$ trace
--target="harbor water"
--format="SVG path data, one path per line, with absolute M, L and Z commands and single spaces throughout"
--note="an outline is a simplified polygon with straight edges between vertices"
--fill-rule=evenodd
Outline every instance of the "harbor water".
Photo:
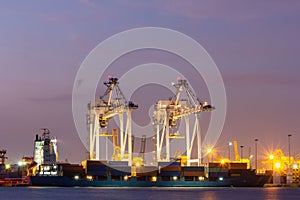
M 118 199 L 127 200 L 134 200 L 147 199 L 156 200 L 160 199 L 171 200 L 181 200 L 186 199 L 191 200 L 195 199 L 200 200 L 222 200 L 226 199 L 235 200 L 289 200 L 300 200 L 300 188 L 81 188 L 77 187 L 69 188 L 41 187 L 0 187 L 0 199 L 24 200 L 48 199 L 63 200 L 72 199 L 95 200 L 93 199 L 110 200 Z

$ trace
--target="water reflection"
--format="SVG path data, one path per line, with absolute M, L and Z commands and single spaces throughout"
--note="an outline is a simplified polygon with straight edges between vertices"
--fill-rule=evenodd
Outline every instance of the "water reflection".
M 162 199 L 167 200 L 234 200 L 300 200 L 300 188 L 79 188 L 81 187 L 73 188 L 65 188 L 43 187 L 39 188 L 27 187 L 0 188 L 1 199 L 27 200 L 40 200 L 41 198 L 44 200 L 57 200 L 76 199 L 93 200 L 97 199 L 106 200 L 120 200 L 118 199 L 127 200 L 158 200 Z
M 279 195 L 278 197 L 280 189 L 281 188 L 268 188 L 263 191 L 265 191 L 264 194 L 264 199 L 269 200 L 279 200 Z
M 200 199 L 207 200 L 217 200 L 216 193 L 215 191 L 206 191 L 204 192 L 203 192 Z

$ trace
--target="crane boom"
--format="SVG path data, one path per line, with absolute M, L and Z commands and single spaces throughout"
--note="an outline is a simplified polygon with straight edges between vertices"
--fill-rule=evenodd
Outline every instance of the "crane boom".
M 204 102 L 204 104 L 196 105 L 195 107 L 189 108 L 182 108 L 179 106 L 178 105 L 176 110 L 176 108 L 172 109 L 169 110 L 172 110 L 169 115 L 171 120 L 177 120 L 184 116 L 191 115 L 191 114 L 200 113 L 202 111 L 210 111 L 214 109 L 213 107 L 207 104 L 207 102 Z
M 107 88 L 103 95 L 98 99 L 97 106 L 99 109 L 99 120 L 101 128 L 103 128 L 107 126 L 108 122 L 109 119 L 118 114 L 124 113 L 125 112 L 129 109 L 137 109 L 138 105 L 130 101 L 128 102 L 118 85 L 119 83 L 117 78 L 111 78 L 113 77 L 109 78 L 109 81 L 103 83 L 107 86 Z M 113 98 L 113 94 L 114 92 L 115 96 Z

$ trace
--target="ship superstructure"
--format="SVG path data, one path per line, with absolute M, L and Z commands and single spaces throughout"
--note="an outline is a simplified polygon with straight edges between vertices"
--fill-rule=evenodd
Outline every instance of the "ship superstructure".
M 46 175 L 49 174 L 57 174 L 56 170 L 57 168 L 56 164 L 58 156 L 57 147 L 57 139 L 54 137 L 51 138 L 49 129 L 43 127 L 42 132 L 42 137 L 37 134 L 34 143 L 34 160 L 36 164 L 37 172 L 37 173 Z

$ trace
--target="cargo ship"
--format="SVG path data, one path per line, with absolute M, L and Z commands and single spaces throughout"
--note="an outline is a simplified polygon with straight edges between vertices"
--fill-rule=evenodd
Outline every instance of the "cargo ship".
M 36 135 L 34 159 L 37 165 L 30 176 L 30 184 L 37 186 L 84 186 L 107 187 L 146 187 L 150 186 L 157 187 L 203 187 L 250 186 L 262 187 L 271 177 L 267 175 L 258 175 L 244 162 L 219 162 L 211 162 L 203 163 L 201 138 L 199 117 L 200 113 L 216 109 L 207 102 L 198 99 L 186 80 L 178 79 L 178 83 L 171 83 L 175 88 L 174 95 L 167 100 L 158 100 L 154 106 L 152 123 L 154 130 L 150 137 L 143 135 L 140 139 L 141 148 L 138 156 L 134 155 L 134 138 L 131 128 L 131 111 L 138 109 L 138 105 L 127 100 L 120 88 L 117 78 L 109 77 L 108 81 L 104 82 L 106 89 L 103 95 L 87 104 L 87 128 L 89 137 L 89 159 L 78 165 L 62 163 L 56 163 L 56 139 L 50 139 L 49 130 L 45 129 L 41 138 Z M 185 148 L 180 150 L 185 154 L 180 154 L 171 159 L 171 142 L 177 139 L 184 140 Z M 143 156 L 146 150 L 153 153 L 155 158 L 152 165 L 147 166 Z M 115 117 L 118 122 L 118 128 L 113 128 L 110 134 L 108 130 L 109 121 Z M 104 155 L 108 158 L 108 148 L 113 152 L 110 160 L 101 161 L 100 157 Z M 147 139 L 154 140 L 154 148 L 146 148 Z M 179 130 L 179 123 L 183 123 L 184 131 Z M 82 117 L 82 113 L 75 113 L 75 118 Z M 243 161 L 243 158 L 235 160 Z M 106 151 L 102 148 L 106 146 Z M 182 136 L 179 131 L 183 132 Z
M 1 150 L 0 151 L 0 157 L 1 161 L 0 166 L 0 186 L 28 186 L 29 181 L 26 175 L 27 175 L 27 171 L 21 166 L 29 165 L 29 163 L 32 163 L 33 159 L 32 157 L 25 157 L 24 155 L 21 162 L 17 164 L 7 164 L 6 165 L 5 160 L 9 158 L 6 155 L 7 150 L 3 149 Z
M 73 187 L 77 186 L 82 187 L 261 187 L 266 183 L 270 181 L 271 176 L 265 174 L 257 175 L 254 170 L 247 168 L 247 163 L 235 162 L 211 162 L 201 166 L 184 166 L 181 160 L 170 162 L 158 162 L 156 166 L 146 166 L 134 164 L 130 167 L 128 161 L 112 161 L 84 160 L 81 164 L 57 163 L 55 159 L 54 143 L 44 141 L 51 141 L 48 136 L 40 138 L 37 135 L 35 143 L 35 148 L 39 154 L 41 160 L 39 160 L 40 164 L 37 164 L 28 170 L 31 173 L 29 177 L 29 184 L 32 186 L 50 186 Z M 43 158 L 53 158 L 45 160 Z
M 132 168 L 128 166 L 112 166 L 108 166 L 107 162 L 87 160 L 84 165 L 64 164 L 58 164 L 49 169 L 49 172 L 57 175 L 49 175 L 49 173 L 41 173 L 35 176 L 30 176 L 30 184 L 33 186 L 55 186 L 72 187 L 76 186 L 87 187 L 168 187 L 261 187 L 270 180 L 271 177 L 267 175 L 256 175 L 255 170 L 245 169 L 246 163 L 230 163 L 223 165 L 220 163 L 211 163 L 207 166 L 180 166 L 180 162 L 162 163 L 165 167 L 141 166 Z

